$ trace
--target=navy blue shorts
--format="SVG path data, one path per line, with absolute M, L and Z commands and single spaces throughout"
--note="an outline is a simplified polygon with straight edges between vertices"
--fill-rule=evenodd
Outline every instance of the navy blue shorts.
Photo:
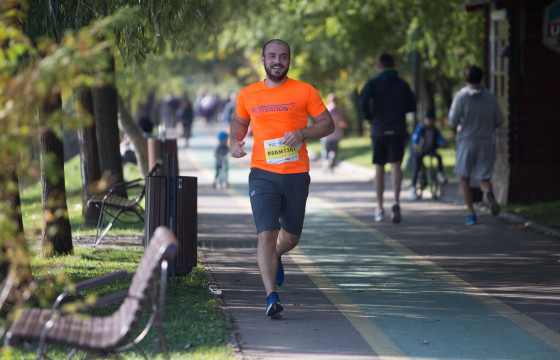
M 372 138 L 373 164 L 380 165 L 384 165 L 387 163 L 393 163 L 402 162 L 404 156 L 406 141 L 406 136 L 402 136 L 386 135 L 388 136 L 376 137 Z
M 252 168 L 249 177 L 249 192 L 252 210 L 256 227 L 257 234 L 263 231 L 283 229 L 287 232 L 294 235 L 298 235 L 302 233 L 305 214 L 306 203 L 309 191 L 310 179 L 309 173 L 281 174 L 271 172 L 256 168 Z

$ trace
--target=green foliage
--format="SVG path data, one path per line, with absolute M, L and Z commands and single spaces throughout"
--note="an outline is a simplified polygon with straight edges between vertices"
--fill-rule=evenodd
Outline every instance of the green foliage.
M 463 0 L 451 0 L 443 3 L 426 0 L 311 0 L 301 1 L 287 0 L 275 3 L 273 7 L 256 0 L 245 0 L 233 2 L 220 2 L 219 8 L 226 17 L 217 11 L 213 14 L 220 24 L 185 55 L 175 47 L 161 64 L 165 69 L 176 68 L 175 77 L 182 73 L 200 89 L 218 85 L 223 82 L 232 83 L 229 79 L 234 78 L 239 84 L 237 88 L 262 79 L 265 75 L 260 60 L 262 45 L 269 39 L 282 38 L 290 44 L 292 51 L 291 77 L 312 83 L 325 97 L 328 92 L 337 92 L 340 104 L 352 122 L 356 122 L 357 112 L 352 97 L 356 89 L 360 89 L 368 78 L 376 75 L 375 67 L 378 56 L 386 50 L 396 54 L 398 71 L 411 82 L 411 54 L 416 49 L 420 52 L 422 77 L 436 85 L 437 91 L 448 91 L 453 84 L 461 82 L 461 71 L 467 63 L 481 63 L 483 28 L 481 13 L 467 13 Z M 165 82 L 159 77 L 158 87 L 166 87 Z M 158 66 L 153 63 L 151 70 Z
M 464 67 L 469 64 L 482 64 L 483 45 L 483 14 L 479 12 L 468 13 L 465 8 L 465 2 L 461 0 L 454 0 L 443 2 L 437 2 L 425 0 L 411 2 L 411 11 L 413 15 L 407 28 L 407 36 L 401 50 L 409 53 L 415 50 L 419 51 L 422 60 L 421 65 L 424 73 L 432 82 L 442 78 L 461 80 Z
M 103 20 L 92 24 L 74 33 L 60 33 L 56 42 L 53 38 L 28 36 L 23 30 L 21 25 L 25 18 L 20 1 L 0 2 L 0 40 L 3 45 L 0 49 L 0 145 L 0 164 L 5 171 L 0 177 L 0 231 L 3 252 L 0 253 L 0 261 L 10 258 L 9 266 L 12 273 L 18 274 L 16 281 L 25 280 L 29 283 L 33 279 L 25 277 L 28 261 L 26 240 L 19 230 L 16 200 L 19 195 L 19 183 L 25 185 L 36 181 L 42 176 L 36 151 L 38 137 L 47 129 L 61 129 L 62 123 L 69 129 L 75 129 L 82 125 L 72 114 L 61 111 L 55 111 L 46 118 L 38 116 L 40 107 L 58 104 L 62 92 L 72 92 L 84 86 L 89 86 L 105 79 L 102 72 L 91 77 L 91 70 L 103 68 L 109 58 L 110 50 L 114 45 L 113 31 L 134 17 L 134 9 L 126 8 Z M 42 224 L 42 219 L 61 214 L 42 213 L 38 208 L 37 225 Z M 16 299 L 26 290 L 24 285 L 13 291 L 17 292 Z M 43 154 L 47 168 L 51 154 Z M 42 3 L 38 3 L 36 8 L 30 7 L 29 9 L 40 9 Z M 34 203 L 42 204 L 39 196 Z M 38 227 L 32 227 L 33 235 L 38 235 L 34 231 Z M 5 304 L 0 300 L 0 307 Z M 48 172 L 47 176 L 56 172 Z

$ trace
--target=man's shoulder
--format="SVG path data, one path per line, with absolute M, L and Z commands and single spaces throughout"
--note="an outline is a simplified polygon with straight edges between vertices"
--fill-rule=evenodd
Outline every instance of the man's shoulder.
M 310 89 L 316 89 L 311 84 L 299 80 L 291 79 L 293 78 L 288 78 L 285 85 L 297 87 L 305 88 Z
M 264 81 L 260 80 L 262 81 L 255 82 L 246 86 L 241 89 L 241 91 L 253 91 L 260 88 L 264 85 Z

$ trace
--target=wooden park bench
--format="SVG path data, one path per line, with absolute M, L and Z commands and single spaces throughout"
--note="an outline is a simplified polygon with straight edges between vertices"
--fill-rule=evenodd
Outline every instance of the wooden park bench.
M 93 195 L 87 202 L 87 206 L 96 206 L 100 211 L 96 231 L 96 235 L 93 247 L 97 246 L 101 240 L 110 229 L 116 220 L 123 214 L 127 213 L 135 215 L 138 219 L 134 222 L 144 221 L 144 210 L 141 205 L 141 202 L 144 197 L 146 192 L 145 185 L 140 178 L 126 182 L 118 182 L 113 185 L 103 193 Z M 131 199 L 121 196 L 118 194 L 131 189 L 138 189 L 139 191 L 135 198 Z M 156 164 L 150 172 L 149 176 L 153 176 L 158 170 L 161 164 Z M 106 215 L 112 218 L 102 231 L 101 229 L 104 224 Z
M 47 345 L 56 345 L 72 349 L 67 359 L 71 358 L 80 350 L 104 356 L 135 348 L 144 358 L 148 359 L 138 345 L 148 333 L 151 327 L 155 323 L 160 345 L 167 359 L 168 353 L 162 324 L 168 265 L 176 255 L 179 245 L 173 233 L 163 226 L 156 229 L 134 274 L 129 290 L 100 297 L 95 304 L 96 308 L 117 302 L 122 304 L 111 316 L 87 316 L 77 313 L 65 313 L 60 306 L 62 302 L 67 296 L 83 290 L 131 275 L 123 270 L 93 278 L 76 284 L 74 291 L 67 289 L 56 299 L 52 309 L 32 308 L 25 308 L 11 325 L 4 339 L 6 345 L 13 346 L 25 345 L 34 349 L 39 359 L 46 359 Z M 148 313 L 151 315 L 144 328 L 136 338 L 132 339 L 134 333 L 138 333 L 141 315 Z

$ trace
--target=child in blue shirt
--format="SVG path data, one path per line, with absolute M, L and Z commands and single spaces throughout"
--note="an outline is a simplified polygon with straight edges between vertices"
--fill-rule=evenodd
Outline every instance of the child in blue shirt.
M 413 199 L 417 199 L 415 188 L 420 167 L 423 160 L 424 156 L 428 155 L 436 158 L 438 163 L 438 172 L 437 177 L 439 182 L 442 184 L 448 182 L 443 172 L 443 167 L 441 155 L 436 150 L 441 146 L 445 146 L 446 142 L 437 128 L 434 124 L 435 120 L 435 112 L 431 109 L 427 109 L 423 111 L 423 122 L 417 126 L 412 136 L 412 145 L 413 149 L 412 153 L 414 170 L 412 178 L 412 195 Z
M 226 189 L 229 185 L 228 180 L 228 158 L 230 150 L 227 144 L 228 134 L 225 132 L 220 132 L 217 136 L 219 143 L 214 152 L 215 158 L 215 167 L 216 171 L 213 186 L 215 188 L 219 186 Z

